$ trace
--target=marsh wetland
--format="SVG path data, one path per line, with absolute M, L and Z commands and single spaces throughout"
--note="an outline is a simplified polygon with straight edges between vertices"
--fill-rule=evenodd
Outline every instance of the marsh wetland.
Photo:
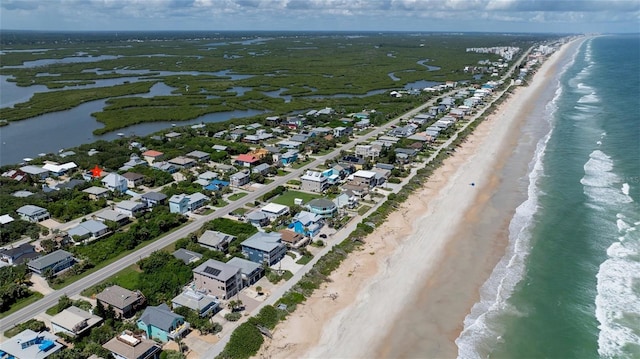
M 534 35 L 504 35 L 424 33 L 220 33 L 71 33 L 3 32 L 0 56 L 0 119 L 10 126 L 0 126 L 2 149 L 1 164 L 18 162 L 21 158 L 98 140 L 116 138 L 116 132 L 143 136 L 177 124 L 226 121 L 233 118 L 278 115 L 330 107 L 349 113 L 372 107 L 391 114 L 421 101 L 419 95 L 393 99 L 387 94 L 393 90 L 419 89 L 448 81 L 478 81 L 478 73 L 465 72 L 464 68 L 481 60 L 498 61 L 498 55 L 465 52 L 467 47 L 515 46 L 526 47 L 538 40 Z

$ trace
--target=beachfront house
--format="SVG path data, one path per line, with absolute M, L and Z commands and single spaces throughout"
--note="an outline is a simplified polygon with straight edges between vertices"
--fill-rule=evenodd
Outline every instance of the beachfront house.
M 223 299 L 228 299 L 236 295 L 242 288 L 242 276 L 240 268 L 229 264 L 212 259 L 209 259 L 193 270 L 194 280 L 195 287 L 197 291 L 217 296 Z
M 134 335 L 129 332 L 125 332 L 118 335 L 101 346 L 105 349 L 108 350 L 115 359 L 160 359 L 160 355 L 162 351 L 161 346 L 156 341 L 148 339 L 144 336 Z
M 172 308 L 175 309 L 181 307 L 186 307 L 196 312 L 201 317 L 205 317 L 212 313 L 214 313 L 218 311 L 220 307 L 220 302 L 216 297 L 195 291 L 189 287 L 172 299 Z

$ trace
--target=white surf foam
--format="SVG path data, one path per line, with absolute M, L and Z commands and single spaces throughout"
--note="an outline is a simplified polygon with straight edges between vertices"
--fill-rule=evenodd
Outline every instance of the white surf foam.
M 612 159 L 600 150 L 595 150 L 590 155 L 590 159 L 585 163 L 584 167 L 585 175 L 580 181 L 583 186 L 583 191 L 591 200 L 592 208 L 608 209 L 612 205 L 632 202 L 632 198 L 613 186 L 621 181 L 615 173 L 611 172 L 613 168 L 613 163 Z
M 600 101 L 599 97 L 595 94 L 595 92 L 590 93 L 590 94 L 582 96 L 578 101 L 578 103 L 596 103 L 600 102 Z

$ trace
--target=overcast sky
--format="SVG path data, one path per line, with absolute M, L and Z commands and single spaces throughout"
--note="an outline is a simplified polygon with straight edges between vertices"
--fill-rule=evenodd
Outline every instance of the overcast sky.
M 640 0 L 0 0 L 0 29 L 97 31 L 106 30 L 243 30 L 404 31 L 559 32 L 583 33 L 588 32 L 640 32 Z

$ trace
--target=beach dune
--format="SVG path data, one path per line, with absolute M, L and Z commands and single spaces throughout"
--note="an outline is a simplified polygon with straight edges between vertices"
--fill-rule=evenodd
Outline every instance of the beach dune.
M 366 239 L 362 250 L 352 253 L 331 276 L 331 281 L 318 290 L 285 321 L 276 327 L 271 340 L 267 339 L 257 358 L 354 358 L 393 357 L 454 358 L 458 353 L 454 342 L 463 328 L 463 320 L 479 297 L 480 288 L 504 253 L 508 242 L 508 225 L 516 206 L 523 201 L 519 179 L 526 175 L 527 161 L 510 169 L 513 178 L 505 178 L 504 165 L 514 158 L 513 151 L 522 139 L 522 127 L 537 97 L 550 86 L 549 80 L 557 72 L 557 62 L 567 54 L 569 45 L 565 45 L 545 62 L 527 87 L 517 88 L 495 113 L 487 118 L 426 182 L 423 188 L 411 195 L 409 199 Z M 533 154 L 518 154 L 530 160 Z

